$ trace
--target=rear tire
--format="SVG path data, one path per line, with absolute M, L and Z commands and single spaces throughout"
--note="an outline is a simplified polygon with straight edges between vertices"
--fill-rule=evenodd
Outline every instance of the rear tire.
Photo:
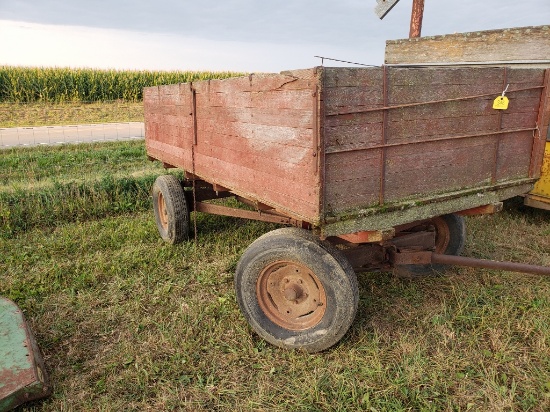
M 321 351 L 337 343 L 347 331 L 354 320 L 358 305 L 358 289 L 356 276 L 351 266 L 341 253 L 326 242 L 322 242 L 306 230 L 294 228 L 283 228 L 268 233 L 259 238 L 248 247 L 239 261 L 235 272 L 235 286 L 238 303 L 245 318 L 258 335 L 273 345 L 284 348 L 301 349 L 311 353 Z
M 171 244 L 175 244 L 188 239 L 189 235 L 189 209 L 183 188 L 178 179 L 172 175 L 162 175 L 157 178 L 154 184 L 152 193 L 154 214 L 157 227 L 162 239 Z
M 464 249 L 466 237 L 466 225 L 463 217 L 455 214 L 448 214 L 442 216 L 436 217 L 421 226 L 430 225 L 434 227 L 436 233 L 435 246 L 435 253 L 460 256 Z M 399 276 L 407 277 L 426 276 L 444 272 L 448 267 L 447 265 L 435 264 L 427 264 L 425 265 L 405 265 L 395 268 L 394 273 Z

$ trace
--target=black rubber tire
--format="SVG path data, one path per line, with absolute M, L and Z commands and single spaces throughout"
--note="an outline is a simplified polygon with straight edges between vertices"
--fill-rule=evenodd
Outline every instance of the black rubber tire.
M 154 214 L 156 223 L 159 233 L 163 240 L 172 244 L 181 242 L 189 238 L 190 223 L 189 208 L 182 185 L 176 177 L 172 175 L 163 175 L 158 177 L 154 183 L 152 193 Z
M 356 275 L 346 258 L 328 242 L 322 242 L 307 230 L 295 228 L 281 228 L 268 233 L 255 240 L 246 250 L 237 264 L 235 282 L 237 301 L 245 318 L 258 335 L 270 343 L 281 348 L 302 349 L 311 353 L 322 351 L 336 344 L 347 331 L 353 322 L 357 311 L 359 296 Z M 326 298 L 326 304 L 318 323 L 304 330 L 290 330 L 273 321 L 261 308 L 257 290 L 262 272 L 271 265 L 281 261 L 295 263 L 309 270 L 321 284 Z
M 454 255 L 458 256 L 463 252 L 466 238 L 466 225 L 463 217 L 455 214 L 448 214 L 437 217 L 432 220 L 436 229 L 436 245 L 435 252 L 441 254 Z M 437 264 L 429 264 L 425 265 L 406 265 L 396 268 L 397 269 L 393 272 L 399 276 L 409 277 L 422 276 L 427 276 L 444 273 L 448 267 L 447 265 Z M 443 243 L 438 227 L 442 228 L 447 232 L 448 240 Z

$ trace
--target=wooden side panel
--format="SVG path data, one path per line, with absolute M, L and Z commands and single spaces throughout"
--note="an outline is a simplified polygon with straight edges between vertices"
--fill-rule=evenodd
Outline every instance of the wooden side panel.
M 191 147 L 193 139 L 193 100 L 192 91 L 189 84 L 172 85 L 144 88 L 144 103 L 145 125 L 146 147 L 148 155 L 165 163 L 172 166 L 189 165 L 191 161 Z
M 174 100 L 172 107 L 165 107 L 159 99 L 158 106 L 150 110 L 150 121 L 146 120 L 148 151 L 162 155 L 159 160 L 169 159 L 176 162 L 171 164 L 189 171 L 211 183 L 216 183 L 248 198 L 270 205 L 295 217 L 314 222 L 319 221 L 320 191 L 318 164 L 318 138 L 317 121 L 318 99 L 316 94 L 318 79 L 313 69 L 299 72 L 290 72 L 285 75 L 253 75 L 246 77 L 222 80 L 201 81 L 185 86 L 190 91 L 180 98 L 190 105 L 191 110 L 174 112 L 177 106 Z M 160 86 L 159 93 L 169 94 L 168 90 L 177 86 Z M 154 100 L 156 95 L 153 89 L 147 99 Z M 174 155 L 167 154 L 170 149 Z
M 536 27 L 528 27 L 454 34 L 438 36 L 386 41 L 385 64 L 449 63 L 504 61 L 550 61 L 550 26 L 538 26 Z
M 502 67 L 472 68 L 445 67 L 405 68 L 388 67 L 384 78 L 384 68 L 362 69 L 325 69 L 324 90 L 325 115 L 323 128 L 326 156 L 325 179 L 327 213 L 337 216 L 357 210 L 433 197 L 451 192 L 528 178 L 533 148 L 533 132 L 536 127 L 544 75 L 544 69 L 514 69 Z M 509 109 L 503 111 L 493 109 L 493 101 L 508 86 Z

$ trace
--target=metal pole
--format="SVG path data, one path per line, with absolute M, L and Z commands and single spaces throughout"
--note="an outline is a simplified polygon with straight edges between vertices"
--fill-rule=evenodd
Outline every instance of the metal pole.
M 550 267 L 532 265 L 526 264 L 507 262 L 501 262 L 481 259 L 477 259 L 457 256 L 432 253 L 432 257 L 431 259 L 432 263 L 436 263 L 460 266 L 466 266 L 470 267 L 491 269 L 525 273 L 550 276 Z
M 415 38 L 421 36 L 422 23 L 424 8 L 424 4 L 425 0 L 413 0 L 413 4 L 411 17 L 410 30 L 409 38 Z

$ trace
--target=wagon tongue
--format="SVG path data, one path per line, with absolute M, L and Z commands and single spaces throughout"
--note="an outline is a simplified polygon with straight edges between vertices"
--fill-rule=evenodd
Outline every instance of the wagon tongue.
M 519 263 L 496 261 L 435 253 L 430 251 L 395 251 L 391 253 L 391 266 L 398 267 L 402 265 L 427 264 L 440 264 L 480 268 L 499 270 L 523 273 L 542 275 L 550 276 L 550 267 Z

